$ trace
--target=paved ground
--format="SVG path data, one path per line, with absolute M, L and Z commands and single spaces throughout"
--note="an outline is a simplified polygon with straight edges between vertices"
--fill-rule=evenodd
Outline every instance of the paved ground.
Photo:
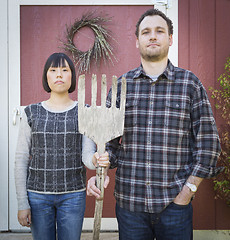
M 32 237 L 30 233 L 0 233 L 0 240 L 32 240 Z M 116 232 L 102 232 L 104 233 L 100 233 L 100 240 L 118 240 L 118 233 Z M 92 240 L 92 232 L 83 232 L 81 238 L 81 240 Z

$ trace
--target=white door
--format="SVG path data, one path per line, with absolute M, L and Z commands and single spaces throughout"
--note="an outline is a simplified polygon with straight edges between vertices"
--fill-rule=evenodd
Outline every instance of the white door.
M 0 227 L 7 228 L 8 222 L 8 207 L 9 209 L 9 224 L 8 229 L 3 230 L 14 230 L 27 229 L 20 226 L 17 221 L 17 206 L 14 179 L 14 158 L 19 124 L 20 120 L 19 119 L 20 113 L 24 106 L 20 106 L 21 99 L 20 92 L 20 6 L 25 5 L 148 5 L 153 6 L 152 1 L 150 0 L 141 0 L 137 1 L 133 0 L 127 1 L 115 1 L 113 2 L 109 0 L 95 1 L 84 1 L 84 4 L 80 3 L 83 1 L 75 0 L 55 0 L 57 1 L 49 0 L 8 0 L 8 19 L 9 33 L 8 32 L 9 40 L 8 56 L 9 62 L 8 72 L 9 86 L 8 84 L 9 92 L 9 113 L 8 117 L 9 123 L 9 133 L 5 138 L 9 137 L 9 169 L 4 169 L 0 168 L 0 181 L 3 177 L 4 189 L 4 199 L 0 198 L 0 208 L 1 212 L 0 217 Z M 167 15 L 173 20 L 175 29 L 174 38 L 174 44 L 170 51 L 170 58 L 175 65 L 177 65 L 178 59 L 178 36 L 177 32 L 178 20 L 178 0 L 173 0 L 173 6 L 167 10 Z M 160 9 L 165 11 L 165 7 L 159 7 Z M 6 159 L 3 167 L 7 166 Z M 86 225 L 84 225 L 86 229 L 91 228 Z M 8 182 L 9 180 L 9 189 L 7 188 Z M 2 209 L 5 215 L 6 219 L 2 213 Z M 113 225 L 111 229 L 117 228 Z M 106 225 L 104 229 L 109 229 Z M 0 12 L 5 14 L 4 10 Z M 6 174 L 9 170 L 9 176 Z M 5 76 L 6 80 L 7 83 L 7 76 Z M 102 222 L 102 229 L 103 227 L 103 220 Z M 9 200 L 8 197 L 8 191 L 9 193 Z M 7 0 L 4 0 L 6 4 Z
M 7 26 L 7 0 L 1 0 L 0 15 L 0 56 L 1 74 L 0 81 L 1 85 L 0 92 L 0 114 L 1 118 L 0 131 L 0 231 L 8 230 L 8 57 L 7 53 L 8 49 L 7 43 L 8 41 Z

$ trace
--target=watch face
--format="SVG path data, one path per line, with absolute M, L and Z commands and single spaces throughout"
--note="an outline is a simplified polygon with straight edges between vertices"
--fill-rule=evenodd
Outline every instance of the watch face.
M 192 184 L 191 189 L 194 193 L 196 190 L 196 186 L 193 186 Z
M 192 192 L 196 192 L 197 190 L 197 189 L 196 185 L 192 184 L 188 182 L 185 184 L 190 188 Z

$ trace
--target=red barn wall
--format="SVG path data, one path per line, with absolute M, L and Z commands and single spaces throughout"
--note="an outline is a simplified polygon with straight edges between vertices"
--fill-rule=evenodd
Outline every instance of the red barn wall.
M 230 56 L 230 29 L 229 25 L 230 21 L 230 0 L 179 0 L 179 66 L 190 70 L 196 74 L 202 82 L 206 89 L 209 97 L 212 95 L 208 89 L 212 86 L 218 88 L 217 79 L 224 70 L 224 65 L 226 61 L 226 58 Z M 193 203 L 194 209 L 194 229 L 230 229 L 230 208 L 226 205 L 224 201 L 215 199 L 215 194 L 213 190 L 213 185 L 212 180 L 204 180 L 200 187 L 196 197 Z M 224 124 L 214 106 L 215 102 L 210 98 L 213 111 L 215 115 L 216 121 L 219 128 Z
M 41 77 L 44 64 L 48 56 L 54 52 L 62 52 L 60 40 L 65 38 L 65 26 L 71 24 L 76 18 L 80 18 L 85 11 L 92 10 L 96 10 L 108 13 L 113 19 L 110 25 L 114 38 L 119 41 L 115 45 L 114 52 L 118 61 L 114 63 L 114 66 L 103 66 L 100 68 L 93 66 L 90 74 L 86 75 L 88 81 L 86 85 L 88 91 L 86 94 L 86 102 L 90 104 L 90 77 L 92 72 L 97 74 L 99 79 L 102 73 L 106 73 L 108 80 L 108 85 L 111 86 L 111 78 L 114 74 L 118 76 L 140 64 L 139 55 L 135 45 L 135 25 L 140 15 L 151 6 L 37 6 L 21 6 L 20 12 L 21 18 L 21 104 L 25 105 L 47 99 L 49 95 L 42 90 Z M 226 58 L 230 55 L 230 30 L 229 26 L 230 20 L 230 0 L 179 0 L 179 66 L 191 70 L 199 77 L 206 89 L 209 96 L 211 95 L 208 89 L 211 86 L 217 86 L 216 80 L 223 71 Z M 194 208 L 194 229 L 230 229 L 230 208 L 221 200 L 215 199 L 212 180 L 204 180 L 200 187 L 193 204 Z M 114 170 L 110 172 L 111 179 L 111 183 L 105 194 L 103 217 L 115 217 L 114 209 L 115 201 L 113 196 L 114 180 Z M 85 217 L 93 217 L 94 209 L 94 199 L 87 196 L 87 204 Z M 211 99 L 211 101 L 218 126 L 221 127 L 221 119 L 214 108 L 214 103 Z M 77 91 L 72 94 L 73 99 L 77 99 Z M 92 176 L 94 172 L 88 170 L 88 177 Z M 81 41 L 87 41 L 87 38 Z

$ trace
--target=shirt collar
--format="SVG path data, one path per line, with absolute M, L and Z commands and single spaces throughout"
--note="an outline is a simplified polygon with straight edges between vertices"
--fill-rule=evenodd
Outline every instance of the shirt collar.
M 159 77 L 159 78 L 164 79 L 168 79 L 170 81 L 175 81 L 174 71 L 174 67 L 170 60 L 168 60 L 168 62 L 167 66 L 165 70 Z M 142 63 L 136 70 L 135 74 L 134 75 L 134 79 L 142 77 L 146 77 L 147 76 L 143 68 Z

